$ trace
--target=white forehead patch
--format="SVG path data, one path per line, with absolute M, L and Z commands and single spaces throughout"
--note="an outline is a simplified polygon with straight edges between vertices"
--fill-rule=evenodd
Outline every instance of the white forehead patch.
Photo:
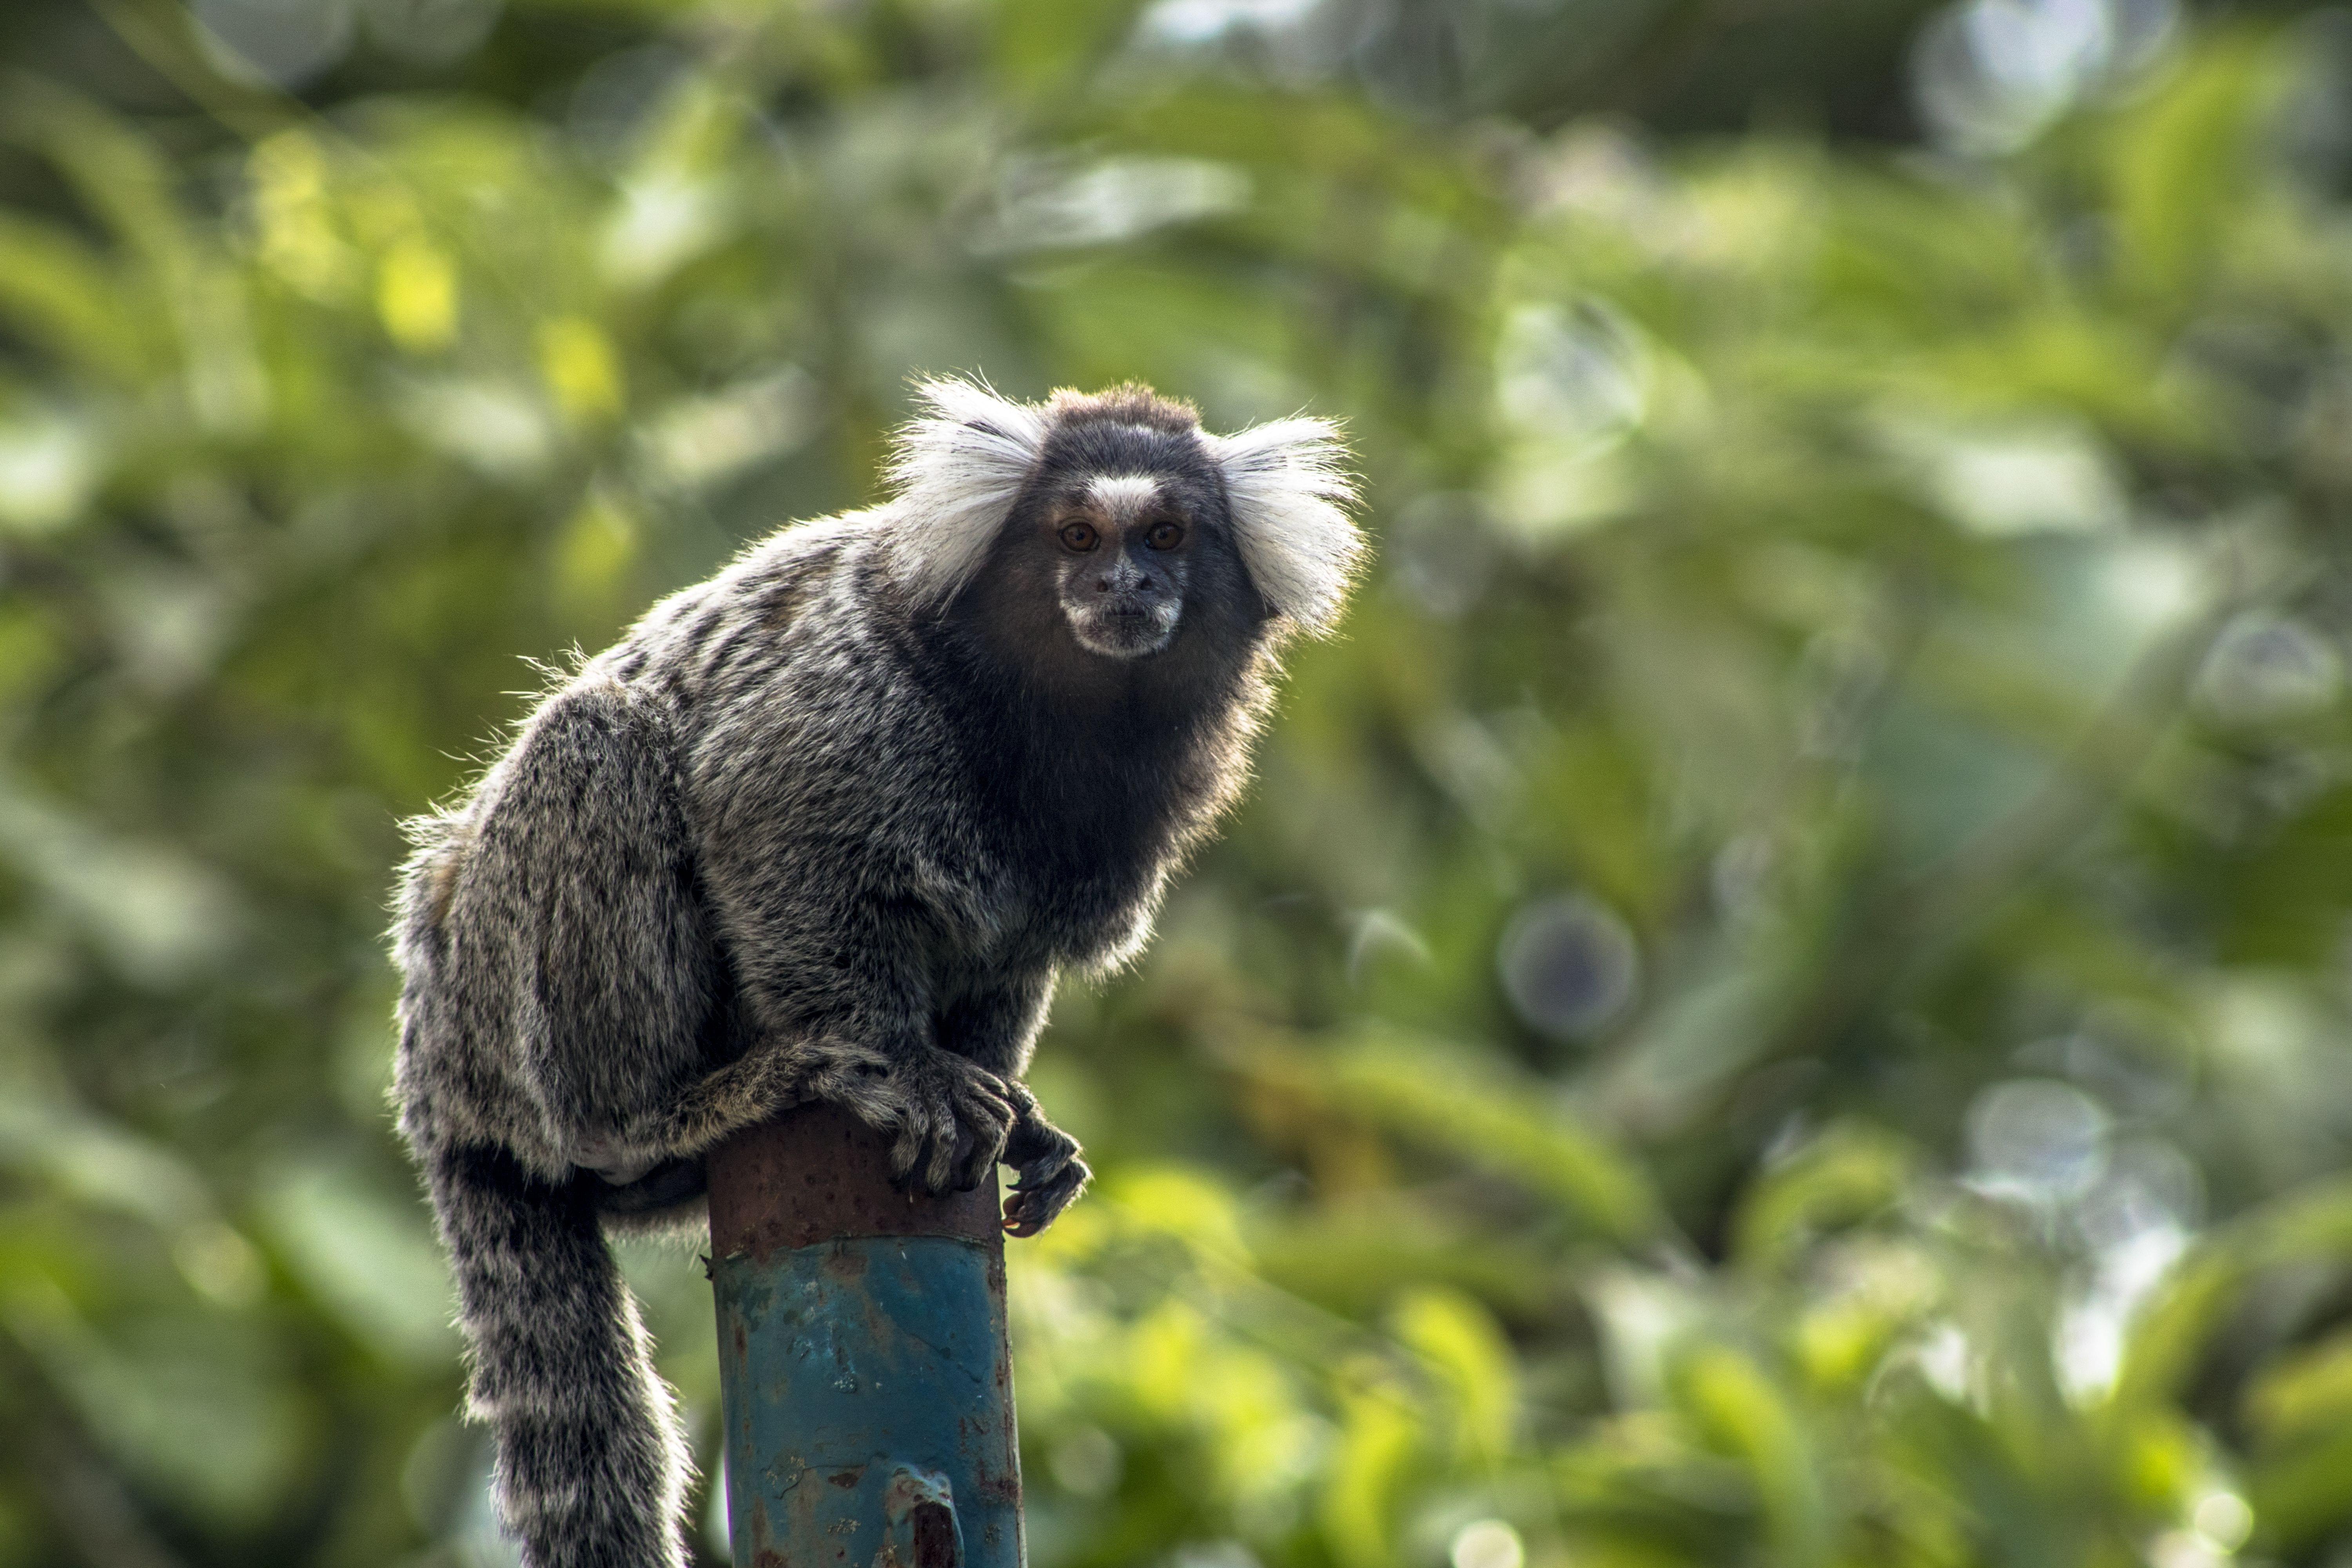
M 1156 478 L 1147 475 L 1107 475 L 1092 478 L 1087 488 L 1090 497 L 1115 518 L 1123 521 L 1132 517 L 1152 503 L 1160 495 L 1160 482 Z

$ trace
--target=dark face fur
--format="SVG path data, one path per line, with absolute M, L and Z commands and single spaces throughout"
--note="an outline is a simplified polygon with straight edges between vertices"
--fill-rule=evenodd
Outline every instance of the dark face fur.
M 974 594 L 972 606 L 1000 636 L 1010 632 L 1035 661 L 1062 666 L 1083 682 L 1091 665 L 1107 676 L 1118 665 L 1149 665 L 1210 644 L 1238 651 L 1266 617 L 1235 550 L 1223 481 L 1202 446 L 1190 411 L 1160 400 L 1114 395 L 1066 404 Z

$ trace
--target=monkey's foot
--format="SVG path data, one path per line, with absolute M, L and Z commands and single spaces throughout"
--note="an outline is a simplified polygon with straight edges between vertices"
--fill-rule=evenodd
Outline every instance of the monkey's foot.
M 962 1057 L 938 1047 L 925 1047 L 918 1056 L 901 1059 L 877 1058 L 817 1089 L 821 1095 L 844 1105 L 874 1128 L 896 1135 L 890 1160 L 895 1181 L 933 1193 L 973 1190 L 998 1161 L 1016 1116 L 1004 1080 Z
M 570 1152 L 572 1164 L 593 1173 L 607 1184 L 620 1187 L 635 1182 L 660 1163 L 655 1154 L 625 1147 L 615 1137 L 597 1136 L 577 1140 Z
M 1018 1172 L 1018 1181 L 1004 1203 L 1004 1228 L 1014 1237 L 1030 1237 L 1044 1230 L 1083 1190 L 1092 1176 L 1076 1141 L 1044 1118 L 1030 1100 L 1007 1143 L 1005 1158 Z
M 607 1175 L 603 1185 L 593 1192 L 592 1199 L 600 1215 L 624 1221 L 656 1215 L 700 1197 L 709 1188 L 704 1161 L 695 1158 L 665 1160 L 628 1184 L 613 1184 Z
M 732 1132 L 767 1121 L 795 1106 L 817 1098 L 841 1099 L 838 1087 L 884 1062 L 879 1054 L 830 1041 L 799 1041 L 779 1046 L 761 1045 L 695 1083 L 672 1104 L 643 1119 L 631 1129 L 625 1159 L 602 1141 L 583 1147 L 601 1157 L 579 1162 L 619 1184 L 640 1178 L 667 1159 L 698 1156 Z

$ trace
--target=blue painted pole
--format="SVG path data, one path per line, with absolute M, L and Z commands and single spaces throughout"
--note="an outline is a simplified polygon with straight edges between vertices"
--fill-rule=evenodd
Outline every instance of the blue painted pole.
M 885 1141 L 836 1107 L 810 1106 L 724 1142 L 709 1159 L 714 1289 L 718 1320 L 730 1538 L 737 1568 L 1022 1568 L 1025 1559 L 1005 1303 L 1003 1232 L 994 1175 L 975 1194 L 910 1197 L 889 1184 Z

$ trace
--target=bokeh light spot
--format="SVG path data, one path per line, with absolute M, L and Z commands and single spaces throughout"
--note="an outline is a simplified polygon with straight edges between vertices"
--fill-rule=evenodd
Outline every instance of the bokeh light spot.
M 2031 1196 L 2064 1199 L 2088 1192 L 2106 1168 L 2109 1115 L 2102 1106 L 2072 1085 L 2047 1079 L 2020 1079 L 1995 1084 L 1979 1094 L 1968 1113 L 1968 1142 L 1986 1184 Z
M 1507 1522 L 1491 1518 L 1466 1524 L 1454 1535 L 1448 1553 L 1452 1568 L 1522 1568 L 1525 1559 L 1524 1546 L 1517 1531 Z
M 1579 894 L 1542 900 L 1521 910 L 1507 927 L 1499 949 L 1500 976 L 1514 1008 L 1531 1027 L 1558 1038 L 1588 1036 L 1614 1020 L 1633 1000 L 1640 979 L 1640 954 L 1634 938 L 1623 921 L 1599 900 Z

